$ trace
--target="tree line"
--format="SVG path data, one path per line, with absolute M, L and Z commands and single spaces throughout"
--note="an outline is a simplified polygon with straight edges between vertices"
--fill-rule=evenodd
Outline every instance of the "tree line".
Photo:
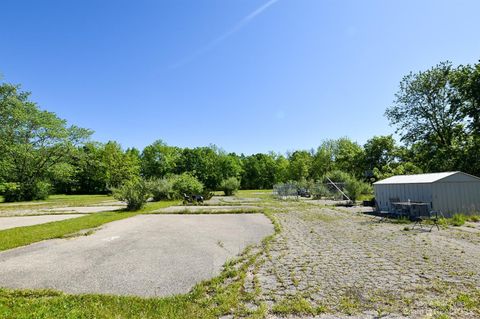
M 50 193 L 79 194 L 96 194 L 107 193 L 134 179 L 164 179 L 185 174 L 195 178 L 208 190 L 217 190 L 228 180 L 237 179 L 242 189 L 271 189 L 275 184 L 290 181 L 316 181 L 333 171 L 347 172 L 352 178 L 369 183 L 392 175 L 453 170 L 460 170 L 480 176 L 480 64 L 454 66 L 449 62 L 443 62 L 426 71 L 411 73 L 403 78 L 393 104 L 387 109 L 385 114 L 401 139 L 399 144 L 392 135 L 371 137 L 363 146 L 348 138 L 333 139 L 321 141 L 317 149 L 292 151 L 286 154 L 264 153 L 249 155 L 229 153 L 214 145 L 192 148 L 182 148 L 168 145 L 159 139 L 142 150 L 134 148 L 123 149 L 115 140 L 105 143 L 90 141 L 92 131 L 74 126 L 68 126 L 65 120 L 58 118 L 54 113 L 43 110 L 29 98 L 29 93 L 21 90 L 20 86 L 7 83 L 0 84 L 0 194 L 7 194 L 9 200 L 29 200 L 43 198 Z

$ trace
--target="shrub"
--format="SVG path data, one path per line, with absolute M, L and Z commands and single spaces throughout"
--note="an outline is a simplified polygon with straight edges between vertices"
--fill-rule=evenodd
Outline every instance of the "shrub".
M 141 209 L 144 206 L 151 194 L 147 183 L 142 179 L 133 179 L 135 180 L 128 181 L 118 188 L 113 189 L 113 194 L 114 198 L 118 199 L 127 203 L 127 210 L 133 211 Z
M 237 178 L 233 177 L 230 177 L 230 178 L 223 180 L 220 185 L 221 190 L 224 192 L 225 196 L 230 196 L 237 192 L 240 187 L 240 182 Z
M 196 194 L 201 194 L 204 187 L 202 183 L 196 178 L 192 175 L 188 173 L 183 173 L 183 174 L 172 177 L 172 186 L 176 196 L 180 198 L 185 194 L 189 195 Z
M 337 183 L 341 184 L 346 183 L 352 179 L 352 177 L 347 173 L 339 170 L 335 170 L 335 171 L 328 172 L 325 176 L 324 181 L 325 183 L 329 182 L 327 178 L 336 183 Z
M 4 183 L 2 189 L 4 197 L 5 202 L 29 201 L 32 200 L 43 200 L 48 198 L 52 186 L 48 183 L 43 181 L 37 181 L 39 182 L 27 183 Z
M 153 179 L 148 182 L 149 189 L 154 201 L 166 200 L 170 200 L 175 198 L 175 192 L 173 188 L 173 179 L 161 178 L 163 179 Z
M 328 197 L 332 195 L 330 190 L 329 189 L 325 184 L 318 182 L 311 186 L 310 191 L 311 194 L 314 199 L 320 199 L 323 197 Z
M 362 182 L 358 180 L 353 177 L 351 177 L 346 181 L 345 186 L 345 191 L 349 198 L 354 202 L 358 199 L 359 199 L 361 195 L 371 194 L 372 190 L 370 185 L 366 183 Z

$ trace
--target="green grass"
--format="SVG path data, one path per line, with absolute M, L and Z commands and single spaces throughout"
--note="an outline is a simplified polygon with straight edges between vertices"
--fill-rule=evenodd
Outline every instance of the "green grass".
M 162 202 L 157 202 L 147 203 L 143 209 L 135 212 L 121 211 L 104 212 L 91 214 L 76 218 L 30 226 L 13 228 L 0 231 L 0 251 L 14 248 L 49 239 L 67 237 L 80 231 L 98 227 L 106 223 L 131 217 L 140 214 L 150 213 L 155 210 L 173 205 L 177 203 L 176 201 L 166 201 Z
M 300 296 L 296 295 L 296 296 L 286 298 L 277 303 L 273 306 L 272 311 L 274 314 L 285 315 L 293 314 L 302 315 L 317 315 L 326 312 L 326 308 L 323 306 L 313 306 L 309 301 L 304 298 Z
M 446 227 L 447 226 L 455 226 L 457 227 L 462 226 L 467 222 L 475 222 L 475 223 L 480 221 L 480 215 L 469 215 L 459 214 L 455 214 L 450 218 L 440 218 L 439 220 L 439 224 Z
M 210 318 L 214 318 L 209 311 L 193 301 L 192 295 L 186 295 L 157 299 L 146 299 L 135 297 L 109 296 L 103 295 L 67 295 L 60 292 L 45 290 L 16 290 L 0 289 L 0 318 L 7 318 L 37 319 L 58 318 L 86 318 L 106 318 Z
M 32 201 L 25 202 L 3 203 L 3 198 L 0 199 L 0 211 L 14 210 L 23 209 L 34 209 L 51 208 L 58 207 L 81 206 L 87 206 L 91 205 L 98 204 L 105 201 L 114 200 L 113 196 L 105 195 L 51 195 L 48 199 L 44 200 Z
M 30 244 L 36 242 L 49 239 L 57 238 L 61 238 L 80 231 L 97 227 L 110 222 L 134 216 L 138 214 L 138 212 L 102 212 L 65 220 L 30 226 L 13 228 L 0 231 L 0 251 L 14 248 Z

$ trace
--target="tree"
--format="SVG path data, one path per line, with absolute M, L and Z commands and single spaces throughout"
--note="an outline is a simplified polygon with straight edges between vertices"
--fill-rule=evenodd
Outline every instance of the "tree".
M 363 166 L 364 158 L 364 152 L 362 147 L 357 143 L 347 138 L 340 138 L 334 143 L 336 143 L 334 151 L 335 164 L 335 168 L 344 172 L 348 172 L 358 178 L 364 177 L 364 170 Z
M 30 200 L 38 198 L 39 185 L 45 182 L 49 171 L 53 166 L 60 163 L 73 152 L 76 146 L 85 142 L 92 132 L 75 126 L 67 126 L 66 121 L 57 117 L 54 113 L 41 110 L 36 103 L 30 101 L 28 92 L 21 91 L 19 86 L 3 83 L 0 87 L 0 170 L 0 175 L 5 180 L 19 184 L 18 195 L 14 200 Z
M 386 110 L 386 115 L 392 125 L 397 127 L 396 132 L 400 134 L 402 140 L 408 145 L 417 145 L 417 157 L 427 171 L 446 170 L 454 170 L 458 165 L 458 158 L 465 146 L 465 117 L 462 111 L 462 98 L 452 81 L 455 71 L 450 62 L 444 62 L 424 72 L 411 73 L 403 78 L 400 84 L 400 89 L 396 95 L 396 99 L 393 105 Z
M 324 140 L 318 148 L 313 158 L 312 165 L 312 170 L 311 175 L 314 180 L 319 180 L 323 178 L 323 176 L 334 169 L 335 160 L 336 144 L 337 144 L 335 140 Z
M 217 152 L 219 150 L 215 147 L 212 146 L 208 147 L 199 147 L 192 149 L 186 148 L 182 150 L 182 154 L 177 169 L 177 174 L 186 172 L 190 173 L 203 183 L 207 190 L 212 190 L 217 189 L 222 179 L 222 174 L 219 170 L 217 165 L 219 156 Z
M 104 145 L 97 142 L 89 142 L 78 149 L 74 156 L 74 161 L 71 163 L 76 166 L 76 192 L 84 194 L 100 194 L 108 192 L 107 183 L 107 168 L 104 159 Z
M 398 154 L 398 149 L 395 141 L 391 134 L 387 136 L 375 136 L 367 141 L 364 146 L 364 151 L 365 155 L 364 160 L 364 166 L 367 173 L 367 177 L 375 180 L 374 175 L 374 169 L 381 171 L 383 167 L 385 167 L 389 164 L 394 162 L 397 158 Z
M 294 151 L 289 157 L 290 164 L 289 167 L 289 176 L 291 180 L 297 181 L 301 181 L 306 180 L 310 177 L 310 173 L 312 166 L 313 158 L 310 152 L 306 151 Z
M 144 148 L 141 155 L 141 167 L 142 175 L 147 178 L 154 178 L 152 177 L 162 178 L 175 173 L 181 157 L 182 151 L 177 147 L 169 146 L 161 140 L 157 140 L 152 144 Z
M 135 150 L 130 150 L 124 153 L 121 147 L 117 142 L 109 141 L 104 147 L 103 159 L 106 169 L 106 183 L 108 188 L 118 188 L 127 181 L 137 178 L 140 174 L 140 164 L 138 154 Z
M 259 153 L 249 156 L 245 157 L 243 161 L 244 172 L 241 180 L 243 189 L 270 189 L 277 182 L 276 178 L 278 173 L 277 160 L 273 154 L 265 154 Z

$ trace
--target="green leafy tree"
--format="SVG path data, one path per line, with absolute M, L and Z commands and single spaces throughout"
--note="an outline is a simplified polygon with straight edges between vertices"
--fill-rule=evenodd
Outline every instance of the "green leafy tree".
M 289 176 L 291 180 L 300 181 L 305 180 L 309 178 L 312 167 L 313 158 L 310 152 L 306 151 L 294 151 L 289 157 L 290 164 L 289 167 Z
M 364 159 L 365 154 L 363 148 L 357 143 L 347 138 L 341 138 L 336 141 L 335 154 L 334 152 L 335 160 L 335 169 L 343 171 L 348 172 L 358 178 L 364 177 L 365 172 L 363 167 Z
M 337 144 L 335 140 L 326 140 L 321 143 L 313 157 L 311 173 L 312 179 L 319 180 L 328 172 L 334 169 L 335 159 L 336 144 Z
M 141 155 L 141 171 L 143 176 L 147 178 L 151 178 L 155 177 L 162 178 L 175 173 L 182 154 L 181 150 L 177 147 L 169 146 L 161 140 L 157 140 L 152 144 L 144 148 Z
M 265 154 L 260 153 L 245 157 L 243 161 L 243 166 L 244 170 L 241 181 L 242 181 L 242 189 L 269 189 L 273 187 L 273 185 L 277 183 L 276 179 L 278 173 L 277 160 L 273 154 Z
M 383 167 L 385 167 L 391 163 L 394 163 L 398 158 L 399 150 L 394 139 L 392 135 L 387 136 L 375 136 L 367 141 L 364 146 L 364 167 L 367 174 L 367 178 L 372 182 L 375 181 L 374 169 L 381 171 Z
M 401 135 L 402 140 L 409 146 L 415 146 L 416 156 L 416 162 L 421 163 L 422 167 L 427 171 L 452 170 L 457 168 L 463 151 L 465 147 L 465 116 L 462 110 L 462 99 L 458 89 L 452 83 L 455 71 L 450 62 L 444 62 L 424 72 L 412 73 L 404 77 L 400 84 L 400 89 L 396 95 L 396 99 L 393 105 L 387 109 L 386 114 L 391 124 L 397 127 L 396 132 Z
M 140 173 L 140 164 L 137 152 L 132 150 L 124 152 L 119 144 L 110 140 L 104 147 L 103 157 L 103 161 L 106 168 L 106 182 L 108 187 L 117 188 L 124 184 L 127 181 L 132 180 L 138 177 Z
M 104 161 L 104 145 L 94 142 L 87 143 L 76 151 L 72 163 L 76 168 L 76 186 L 77 184 L 76 192 L 84 194 L 100 194 L 108 192 L 107 183 L 107 169 L 106 164 Z
M 45 197 L 44 186 L 41 186 L 46 182 L 50 168 L 62 162 L 75 150 L 75 146 L 83 143 L 91 135 L 91 131 L 74 126 L 67 126 L 66 121 L 57 117 L 54 113 L 42 110 L 33 102 L 29 100 L 29 93 L 21 91 L 19 86 L 3 83 L 0 87 L 0 156 L 1 160 L 0 165 L 2 179 L 19 184 L 18 195 L 13 200 L 28 200 L 37 199 L 42 192 L 41 197 Z
M 217 147 L 199 147 L 192 149 L 186 148 L 182 150 L 182 155 L 178 166 L 177 173 L 187 172 L 196 177 L 207 189 L 212 190 L 217 189 L 222 179 L 222 174 L 217 166 L 219 157 Z

